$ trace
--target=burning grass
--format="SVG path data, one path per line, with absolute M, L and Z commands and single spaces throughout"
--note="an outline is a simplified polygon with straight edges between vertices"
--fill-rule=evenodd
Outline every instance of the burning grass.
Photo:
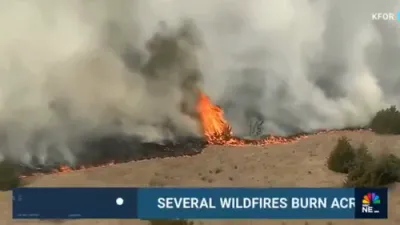
M 200 153 L 207 144 L 212 145 L 238 146 L 253 145 L 285 144 L 295 142 L 313 135 L 324 133 L 332 133 L 342 131 L 342 130 L 322 130 L 309 133 L 303 133 L 285 137 L 267 135 L 261 136 L 263 121 L 256 121 L 252 126 L 251 131 L 260 138 L 256 139 L 245 139 L 234 136 L 231 128 L 228 122 L 224 117 L 224 112 L 220 107 L 212 103 L 209 97 L 203 93 L 199 91 L 199 98 L 196 110 L 201 124 L 204 138 L 200 139 L 196 138 L 183 138 L 176 142 L 165 143 L 161 144 L 153 143 L 142 143 L 141 141 L 131 137 L 123 137 L 117 136 L 88 141 L 87 146 L 88 151 L 84 151 L 76 157 L 79 159 L 75 166 L 68 165 L 64 162 L 59 162 L 52 165 L 43 166 L 39 162 L 30 167 L 21 167 L 17 169 L 21 171 L 22 177 L 40 174 L 69 172 L 93 167 L 101 167 L 113 165 L 113 164 L 145 159 L 168 157 L 174 157 L 186 155 L 194 155 Z M 351 167 L 355 166 L 356 151 L 349 145 L 348 140 L 343 139 L 339 141 L 335 151 L 334 150 L 328 160 L 328 167 L 335 172 L 348 173 Z M 379 111 L 371 123 L 369 128 L 381 133 L 396 132 L 395 128 L 400 126 L 392 126 L 400 120 L 400 114 L 395 107 Z M 365 128 L 356 127 L 358 128 L 348 128 L 343 130 L 365 130 Z M 385 126 L 391 127 L 384 130 Z
M 82 152 L 78 157 L 80 160 L 76 166 L 69 166 L 62 163 L 58 163 L 44 166 L 38 163 L 30 166 L 26 166 L 14 163 L 10 161 L 4 161 L 0 162 L 0 191 L 7 191 L 22 185 L 22 178 L 39 175 L 54 173 L 62 173 L 76 171 L 94 167 L 102 167 L 111 166 L 117 163 L 122 163 L 131 161 L 155 158 L 174 157 L 199 154 L 206 144 L 203 139 L 193 138 L 184 138 L 174 143 L 142 143 L 135 138 L 129 137 L 108 137 L 88 142 L 86 151 Z
M 200 92 L 199 97 L 197 108 L 198 115 L 201 122 L 203 133 L 206 139 L 209 144 L 218 145 L 238 146 L 243 145 L 259 145 L 276 144 L 293 142 L 303 138 L 303 135 L 295 135 L 291 137 L 265 136 L 262 138 L 255 140 L 244 139 L 237 137 L 233 135 L 231 127 L 228 122 L 224 117 L 224 113 L 222 109 L 218 106 L 213 104 L 210 98 L 205 94 Z M 252 130 L 256 135 L 260 135 L 262 128 L 263 121 L 258 121 L 252 125 Z
M 20 166 L 21 176 L 23 177 L 43 174 L 68 172 L 95 167 L 101 167 L 110 166 L 119 163 L 156 158 L 175 157 L 193 155 L 199 154 L 206 145 L 206 143 L 203 139 L 193 138 L 182 138 L 173 143 L 172 142 L 160 143 L 143 143 L 136 138 L 131 137 L 112 136 L 114 137 L 109 137 L 88 141 L 85 151 L 81 152 L 77 157 L 79 160 L 75 166 L 66 164 L 62 162 L 44 166 L 38 163 L 33 162 L 33 166 Z
M 145 159 L 169 157 L 176 157 L 186 155 L 194 155 L 200 153 L 207 144 L 233 146 L 256 145 L 281 144 L 293 142 L 307 137 L 307 134 L 301 134 L 288 137 L 281 137 L 268 135 L 257 139 L 244 139 L 233 136 L 231 128 L 229 124 L 224 117 L 223 110 L 212 102 L 205 94 L 200 93 L 197 111 L 202 127 L 204 138 L 192 138 L 188 137 L 182 138 L 174 143 L 170 142 L 161 144 L 157 143 L 144 143 L 136 138 L 116 136 L 103 138 L 95 140 L 88 141 L 86 148 L 87 150 L 80 153 L 77 157 L 80 160 L 73 166 L 69 165 L 65 162 L 58 162 L 52 165 L 48 165 L 44 166 L 39 163 L 34 162 L 40 160 L 33 160 L 31 167 L 21 167 L 22 176 L 29 176 L 41 174 L 69 172 L 94 167 L 101 167 L 113 165 L 113 164 Z M 259 121 L 255 130 L 259 133 L 262 125 Z M 328 131 L 320 131 L 319 133 Z

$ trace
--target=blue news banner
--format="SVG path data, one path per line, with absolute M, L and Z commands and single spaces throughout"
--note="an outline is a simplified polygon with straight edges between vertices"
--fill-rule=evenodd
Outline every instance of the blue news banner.
M 383 219 L 388 217 L 388 192 L 386 188 L 374 189 L 317 188 L 15 188 L 13 192 L 13 219 L 20 219 L 115 219 L 129 219 L 133 218 L 146 219 L 278 219 L 362 219 L 368 218 Z

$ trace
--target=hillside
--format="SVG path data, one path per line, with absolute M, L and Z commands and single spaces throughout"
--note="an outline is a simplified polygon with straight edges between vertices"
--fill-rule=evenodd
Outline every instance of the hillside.
M 28 179 L 29 186 L 43 186 L 47 187 L 76 186 L 80 187 L 93 186 L 224 186 L 311 187 L 333 187 L 342 185 L 344 176 L 328 170 L 325 165 L 326 158 L 340 136 L 345 135 L 356 145 L 363 142 L 368 146 L 372 153 L 392 150 L 395 155 L 400 155 L 400 136 L 379 136 L 370 132 L 343 132 L 315 135 L 295 143 L 260 146 L 230 147 L 224 146 L 209 146 L 201 154 L 190 157 L 155 159 L 132 162 L 101 168 L 97 168 L 61 174 L 54 174 L 36 177 Z M 0 193 L 0 211 L 3 224 L 54 224 L 61 223 L 67 225 L 84 225 L 88 224 L 105 225 L 123 225 L 148 224 L 144 221 L 123 220 L 59 221 L 11 221 L 11 192 Z M 400 185 L 395 184 L 390 194 L 390 219 L 386 221 L 332 221 L 334 225 L 361 224 L 400 224 Z M 230 221 L 196 221 L 196 224 L 216 225 L 247 224 L 278 225 L 285 224 L 289 225 L 294 224 L 304 225 L 307 221 Z M 327 225 L 329 221 L 318 221 L 314 220 L 307 223 L 311 225 Z

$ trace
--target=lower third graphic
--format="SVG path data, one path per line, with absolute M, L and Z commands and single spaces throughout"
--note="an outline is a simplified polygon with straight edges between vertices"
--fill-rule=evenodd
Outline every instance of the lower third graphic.
M 362 210 L 361 208 L 362 213 L 374 214 L 379 213 L 379 210 L 375 210 L 373 205 L 377 205 L 381 204 L 380 196 L 373 192 L 370 192 L 365 195 L 364 196 L 362 200 Z

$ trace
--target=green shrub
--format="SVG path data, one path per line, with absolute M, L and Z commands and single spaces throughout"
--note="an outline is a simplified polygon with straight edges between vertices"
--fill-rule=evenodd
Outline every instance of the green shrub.
M 397 109 L 395 105 L 390 107 L 382 110 L 376 113 L 375 117 L 372 119 L 369 125 L 369 128 L 376 133 L 381 134 L 400 134 L 400 113 Z
M 345 184 L 346 187 L 352 187 L 359 186 L 352 183 L 359 180 L 363 177 L 367 170 L 371 167 L 374 162 L 374 160 L 372 156 L 368 151 L 365 145 L 363 144 L 357 149 L 356 153 L 356 157 L 352 164 L 349 172 L 346 179 Z
M 349 187 L 378 187 L 385 186 L 400 180 L 400 159 L 392 154 L 383 154 L 374 159 L 372 157 L 358 158 L 356 159 L 354 164 L 347 176 L 344 186 Z
M 349 161 L 348 173 L 355 169 L 357 166 L 363 163 L 371 163 L 373 160 L 374 159 L 372 155 L 369 151 L 367 146 L 363 143 L 355 150 L 354 149 L 355 155 L 354 159 L 350 162 Z
M 354 162 L 356 155 L 356 151 L 351 145 L 348 139 L 349 138 L 342 136 L 344 137 L 339 138 L 335 147 L 331 153 L 330 154 L 327 160 L 327 165 L 329 169 L 335 172 L 344 173 L 348 173 Z
M 150 220 L 149 223 L 151 225 L 193 225 L 194 223 L 194 222 L 186 220 Z
M 17 167 L 14 164 L 7 161 L 4 161 L 0 162 L 0 191 L 5 191 L 10 190 L 19 186 L 20 186 L 21 182 L 18 171 Z
M 371 161 L 373 160 L 373 156 L 371 154 L 368 150 L 368 148 L 363 142 L 356 150 L 356 160 Z

